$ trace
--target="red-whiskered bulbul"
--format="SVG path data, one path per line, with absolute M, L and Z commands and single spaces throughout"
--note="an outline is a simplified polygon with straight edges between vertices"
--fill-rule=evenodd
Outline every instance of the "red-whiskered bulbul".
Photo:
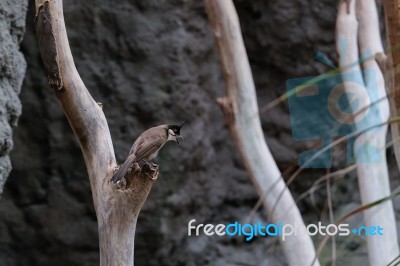
M 112 183 L 118 183 L 124 176 L 127 172 L 130 166 L 135 162 L 145 161 L 146 163 L 154 159 L 157 155 L 159 151 L 163 146 L 166 142 L 171 140 L 176 141 L 179 145 L 179 140 L 184 138 L 180 135 L 180 131 L 184 123 L 178 125 L 162 125 L 155 127 L 153 127 L 145 131 L 138 137 L 134 143 L 126 160 L 120 167 L 117 171 L 112 178 Z

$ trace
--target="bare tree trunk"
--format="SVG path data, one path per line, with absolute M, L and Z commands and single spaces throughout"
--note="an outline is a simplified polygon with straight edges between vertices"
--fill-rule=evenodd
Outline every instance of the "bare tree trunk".
M 354 93 L 352 82 L 358 82 L 369 95 L 364 95 L 366 99 L 358 98 L 361 104 L 357 109 L 365 109 L 365 112 L 356 114 L 353 121 L 357 121 L 357 117 L 365 117 L 370 121 L 355 123 L 356 130 L 360 132 L 368 128 L 389 120 L 389 108 L 386 94 L 384 77 L 374 56 L 366 60 L 360 55 L 367 55 L 368 53 L 382 57 L 383 50 L 379 28 L 379 23 L 375 0 L 342 0 L 339 5 L 336 29 L 337 33 L 336 39 L 340 60 L 345 90 L 349 93 Z M 377 128 L 364 132 L 356 137 L 354 144 L 354 155 L 357 166 L 358 180 L 360 189 L 362 204 L 366 205 L 390 195 L 389 177 L 386 159 L 386 143 L 387 125 L 385 124 Z M 390 200 L 364 211 L 365 223 L 367 227 L 378 226 L 383 227 L 383 236 L 367 236 L 370 265 L 386 265 L 399 254 L 397 239 L 396 224 L 392 202 Z M 360 56 L 362 63 L 358 63 Z M 369 97 L 375 93 L 376 97 Z
M 400 0 L 383 0 L 383 2 L 385 13 L 385 18 L 387 35 L 388 45 L 391 51 L 389 56 L 391 60 L 387 60 L 390 62 L 385 67 L 391 72 L 391 78 L 387 83 L 389 84 L 390 94 L 391 111 L 393 116 L 400 116 L 400 88 L 399 90 L 400 82 L 400 53 L 399 49 L 400 39 Z M 394 140 L 394 148 L 397 164 L 400 170 L 400 123 L 391 124 L 392 139 Z
M 242 157 L 244 163 L 251 176 L 252 180 L 263 200 L 263 204 L 272 218 L 272 222 L 295 225 L 299 227 L 297 235 L 288 236 L 282 243 L 284 252 L 290 265 L 310 265 L 315 257 L 315 250 L 311 239 L 307 233 L 300 213 L 296 205 L 266 144 L 260 122 L 255 88 L 253 79 L 242 37 L 239 22 L 235 8 L 231 0 L 205 0 L 207 11 L 219 52 L 226 85 L 227 96 L 217 99 L 224 113 L 235 143 Z M 273 214 L 271 213 L 276 202 L 278 202 Z M 318 259 L 313 265 L 319 265 Z
M 125 176 L 126 186 L 120 189 L 116 188 L 110 181 L 117 166 L 108 125 L 100 104 L 96 103 L 91 96 L 80 77 L 75 66 L 69 45 L 63 15 L 62 0 L 36 0 L 36 13 L 35 22 L 40 51 L 48 76 L 50 85 L 54 90 L 68 120 L 78 140 L 83 153 L 88 172 L 94 204 L 98 221 L 99 230 L 101 265 L 133 265 L 134 245 L 134 237 L 137 218 L 141 208 L 154 182 L 148 175 L 155 179 L 158 174 L 158 169 L 145 168 L 141 169 L 135 164 L 134 169 Z

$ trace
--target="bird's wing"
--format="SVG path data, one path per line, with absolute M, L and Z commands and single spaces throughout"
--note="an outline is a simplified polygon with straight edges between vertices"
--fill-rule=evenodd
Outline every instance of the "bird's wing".
M 138 145 L 136 150 L 134 151 L 135 157 L 135 161 L 139 162 L 140 161 L 147 158 L 152 154 L 159 150 L 165 143 L 166 139 L 162 136 L 164 135 L 157 134 L 145 140 Z

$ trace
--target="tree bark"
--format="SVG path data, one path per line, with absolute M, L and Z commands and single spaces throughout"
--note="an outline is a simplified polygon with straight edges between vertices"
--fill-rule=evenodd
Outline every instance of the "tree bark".
M 149 193 L 154 181 L 158 175 L 158 168 L 152 168 L 148 166 L 141 168 L 135 163 L 132 170 L 126 174 L 123 187 L 117 187 L 110 182 L 111 178 L 117 167 L 113 146 L 107 122 L 100 104 L 95 102 L 86 88 L 75 66 L 68 41 L 63 14 L 62 0 L 35 0 L 36 10 L 35 22 L 39 46 L 43 62 L 47 72 L 50 85 L 54 90 L 58 100 L 80 145 L 88 171 L 94 205 L 98 221 L 100 248 L 100 265 L 133 265 L 134 245 L 134 236 L 138 214 Z
M 388 84 L 389 84 L 391 111 L 393 116 L 400 116 L 400 88 L 399 90 L 400 82 L 400 54 L 399 50 L 400 38 L 400 0 L 383 0 L 385 15 L 386 28 L 388 44 L 390 53 L 388 62 L 385 67 L 391 75 Z M 391 125 L 392 138 L 394 142 L 394 148 L 397 164 L 400 170 L 400 123 L 395 123 Z
M 261 126 L 255 88 L 253 79 L 242 37 L 239 22 L 235 8 L 231 0 L 205 0 L 205 5 L 218 49 L 226 86 L 227 97 L 217 99 L 224 113 L 235 143 L 240 153 L 246 168 L 250 175 L 267 211 L 271 217 L 272 222 L 277 223 L 289 224 L 298 226 L 299 230 L 296 236 L 289 236 L 282 242 L 284 253 L 290 265 L 310 265 L 315 257 L 315 250 L 311 239 L 307 233 L 300 213 L 267 146 Z M 313 265 L 319 265 L 318 259 Z M 275 209 L 273 205 L 278 202 Z
M 337 33 L 336 40 L 343 77 L 350 76 L 356 80 L 361 80 L 363 88 L 371 94 L 377 93 L 377 99 L 368 104 L 357 107 L 359 109 L 364 109 L 367 114 L 378 117 L 368 124 L 355 123 L 356 130 L 362 132 L 366 127 L 372 127 L 389 119 L 389 107 L 386 94 L 384 77 L 374 56 L 383 57 L 383 48 L 379 28 L 379 23 L 375 0 L 342 0 L 339 5 L 336 29 Z M 365 205 L 391 195 L 386 157 L 386 145 L 387 123 L 357 135 L 354 144 L 354 155 L 356 164 L 362 204 Z M 381 226 L 384 232 L 383 236 L 367 236 L 368 250 L 370 265 L 386 265 L 399 254 L 396 225 L 392 201 L 390 200 L 364 211 L 364 218 L 366 227 Z M 351 83 L 343 82 L 345 90 L 351 93 Z M 366 59 L 360 55 L 372 54 L 372 58 Z M 354 109 L 355 117 L 364 115 L 364 112 L 358 113 Z M 342 46 L 346 42 L 346 47 Z M 357 62 L 361 59 L 361 63 Z

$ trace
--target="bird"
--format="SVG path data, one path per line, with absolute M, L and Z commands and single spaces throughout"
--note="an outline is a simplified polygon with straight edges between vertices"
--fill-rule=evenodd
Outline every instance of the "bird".
M 136 140 L 133 145 L 126 160 L 125 161 L 111 179 L 114 184 L 117 184 L 125 175 L 133 163 L 143 161 L 147 163 L 151 162 L 158 154 L 159 150 L 163 147 L 166 142 L 171 141 L 176 141 L 179 145 L 179 140 L 183 140 L 183 138 L 180 134 L 180 131 L 185 122 L 178 124 L 169 124 L 161 125 L 154 127 L 150 128 L 142 133 Z

